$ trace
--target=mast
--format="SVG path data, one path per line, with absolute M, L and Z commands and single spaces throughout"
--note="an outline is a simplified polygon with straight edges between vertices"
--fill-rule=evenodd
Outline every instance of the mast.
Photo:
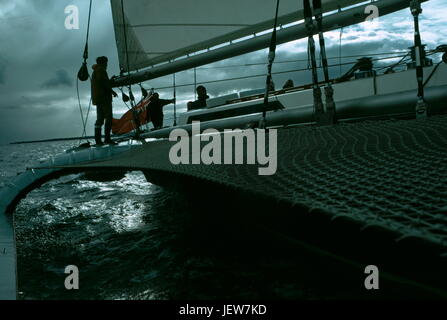
M 114 87 L 133 84 L 157 78 L 174 73 L 190 69 L 207 64 L 269 47 L 271 38 L 269 33 L 264 35 L 255 37 L 248 40 L 237 42 L 199 54 L 185 58 L 176 60 L 171 63 L 167 63 L 134 73 L 127 77 L 118 76 L 112 83 Z M 367 16 L 365 9 L 368 4 L 363 5 L 332 14 L 324 18 L 321 28 L 321 33 L 359 23 L 364 22 Z M 303 23 L 297 25 L 277 30 L 276 43 L 280 44 L 307 37 L 308 35 L 305 24 Z M 378 8 L 382 16 L 403 9 L 408 8 L 408 0 L 381 0 L 374 3 Z M 429 0 L 420 0 L 424 2 Z

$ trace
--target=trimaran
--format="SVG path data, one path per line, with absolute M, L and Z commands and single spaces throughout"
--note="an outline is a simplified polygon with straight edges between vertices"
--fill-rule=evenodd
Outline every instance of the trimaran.
M 447 62 L 446 45 L 427 52 L 421 41 L 418 21 L 423 0 L 381 0 L 377 1 L 345 0 L 275 0 L 270 1 L 248 0 L 197 0 L 191 1 L 111 0 L 111 5 L 121 74 L 113 79 L 113 86 L 126 89 L 132 98 L 132 87 L 146 81 L 269 47 L 266 88 L 258 91 L 240 92 L 209 99 L 206 108 L 182 113 L 176 119 L 175 126 L 149 131 L 140 130 L 135 113 L 133 120 L 135 131 L 116 138 L 120 145 L 94 148 L 76 148 L 36 164 L 20 175 L 0 192 L 0 298 L 15 299 L 17 290 L 15 241 L 11 213 L 18 201 L 30 191 L 50 179 L 66 174 L 90 169 L 119 168 L 127 170 L 142 170 L 150 181 L 156 182 L 160 172 L 173 172 L 183 176 L 198 176 L 184 168 L 179 171 L 166 163 L 168 147 L 163 145 L 173 128 L 182 128 L 190 132 L 194 121 L 200 121 L 202 130 L 213 128 L 219 130 L 238 128 L 289 128 L 297 125 L 328 126 L 357 120 L 392 117 L 426 118 L 447 112 Z M 370 5 L 375 6 L 381 16 L 410 7 L 415 23 L 415 44 L 399 64 L 393 64 L 384 74 L 377 74 L 371 58 L 359 59 L 349 72 L 339 79 L 330 79 L 324 41 L 324 32 L 364 22 L 370 13 Z M 309 39 L 309 57 L 313 83 L 270 91 L 271 71 L 277 45 L 306 37 Z M 319 78 L 314 34 L 318 36 L 324 79 Z M 441 62 L 435 64 L 427 57 L 437 53 L 443 54 Z M 395 67 L 404 63 L 407 70 L 395 71 Z M 84 55 L 84 68 L 87 68 L 87 49 Z M 132 108 L 136 108 L 135 102 L 131 99 Z

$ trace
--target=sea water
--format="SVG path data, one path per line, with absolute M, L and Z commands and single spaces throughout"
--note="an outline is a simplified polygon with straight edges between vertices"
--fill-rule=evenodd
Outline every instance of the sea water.
M 120 180 L 107 182 L 90 180 L 83 174 L 68 175 L 49 182 L 31 192 L 18 205 L 14 213 L 16 236 L 19 299 L 259 299 L 308 299 L 317 296 L 311 289 L 303 286 L 297 278 L 297 266 L 300 262 L 294 259 L 294 252 L 281 252 L 266 235 L 253 230 L 239 221 L 226 219 L 221 209 L 218 213 L 210 207 L 202 207 L 199 202 L 180 192 L 166 189 L 149 183 L 141 172 L 129 172 Z M 72 142 L 51 142 L 0 146 L 0 189 L 35 160 L 46 159 L 78 144 Z M 75 265 L 79 270 L 79 290 L 67 290 L 63 284 L 67 276 L 64 272 L 68 265 Z M 222 195 L 220 206 L 231 200 Z

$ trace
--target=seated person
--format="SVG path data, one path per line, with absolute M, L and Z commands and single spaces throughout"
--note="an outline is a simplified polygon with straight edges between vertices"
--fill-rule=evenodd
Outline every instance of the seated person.
M 284 83 L 283 88 L 284 89 L 292 88 L 294 87 L 294 83 L 293 80 L 289 79 Z
M 193 102 L 191 102 L 191 101 L 187 103 L 187 111 L 195 110 L 197 109 L 206 108 L 207 104 L 206 103 L 206 99 L 210 98 L 209 97 L 207 94 L 206 88 L 205 87 L 200 85 L 196 88 L 197 94 L 197 100 Z
M 175 102 L 175 99 L 166 100 L 164 99 L 160 99 L 158 93 L 155 93 L 151 96 L 150 101 L 148 107 L 147 106 L 148 118 L 146 119 L 151 119 L 155 129 L 159 129 L 163 127 L 163 108 L 164 106 Z

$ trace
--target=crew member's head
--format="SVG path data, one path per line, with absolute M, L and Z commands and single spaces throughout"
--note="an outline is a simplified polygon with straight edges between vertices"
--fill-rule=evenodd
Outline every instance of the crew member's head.
M 97 64 L 98 64 L 106 68 L 107 68 L 108 60 L 109 59 L 105 56 L 101 56 L 96 59 Z
M 292 88 L 294 87 L 294 84 L 293 80 L 289 79 L 284 83 L 283 88 L 283 89 Z
M 201 85 L 196 88 L 196 89 L 198 97 L 205 97 L 207 94 L 206 88 L 203 86 Z
M 151 98 L 152 100 L 156 100 L 159 99 L 159 95 L 156 91 L 152 96 Z

